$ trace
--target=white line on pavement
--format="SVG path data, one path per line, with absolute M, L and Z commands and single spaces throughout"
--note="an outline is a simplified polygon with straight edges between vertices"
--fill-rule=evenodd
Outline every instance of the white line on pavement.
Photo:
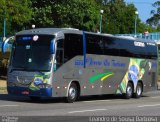
M 90 102 L 88 103 L 93 102 L 107 102 L 112 100 L 95 100 L 93 101 L 81 101 L 84 102 Z
M 80 113 L 87 112 L 100 111 L 106 111 L 108 109 L 94 109 L 92 110 L 88 110 L 76 111 L 72 111 L 67 113 Z
M 20 105 L 0 105 L 0 107 L 15 107 Z
M 150 97 L 154 99 L 156 98 L 160 98 L 160 96 L 155 96 L 157 97 Z
M 160 104 L 154 104 L 152 105 L 147 105 L 137 106 L 140 107 L 149 107 L 160 106 Z

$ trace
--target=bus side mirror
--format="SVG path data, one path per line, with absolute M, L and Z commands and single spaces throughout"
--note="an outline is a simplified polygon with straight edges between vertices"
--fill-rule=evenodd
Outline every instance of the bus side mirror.
M 8 50 L 6 49 L 10 47 L 10 44 L 11 46 L 13 42 L 15 37 L 13 36 L 11 37 L 10 37 L 3 41 L 2 46 L 2 52 L 3 54 Z
M 50 50 L 51 54 L 54 54 L 55 52 L 55 45 L 54 40 L 52 40 L 50 46 Z

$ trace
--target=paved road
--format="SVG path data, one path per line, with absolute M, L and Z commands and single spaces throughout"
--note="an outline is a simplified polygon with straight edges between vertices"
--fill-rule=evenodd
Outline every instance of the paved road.
M 74 121 L 78 122 L 87 121 L 95 121 L 95 118 L 91 118 L 94 116 L 103 116 L 107 117 L 109 116 L 110 118 L 105 118 L 107 122 L 107 120 L 114 116 L 116 117 L 127 116 L 160 116 L 160 91 L 154 91 L 156 92 L 151 92 L 143 95 L 143 97 L 139 99 L 134 99 L 125 100 L 127 99 L 122 99 L 121 96 L 113 96 L 109 95 L 103 96 L 99 96 L 85 97 L 81 98 L 81 100 L 74 103 L 65 103 L 64 104 L 63 99 L 44 99 L 40 102 L 33 102 L 29 100 L 31 99 L 26 98 L 22 98 L 10 96 L 6 95 L 7 94 L 0 95 L 0 116 L 3 116 L 0 120 L 5 118 L 6 116 L 11 117 L 17 117 L 22 121 L 46 121 L 52 120 L 59 121 L 63 121 L 67 122 Z M 136 118 L 115 118 L 113 119 L 117 119 L 120 121 L 131 121 Z M 154 120 L 159 119 L 160 122 L 160 118 L 151 118 Z M 34 117 L 36 116 L 47 116 L 45 117 Z M 8 118 L 11 119 L 17 119 L 15 118 Z M 18 117 L 20 116 L 26 116 L 24 117 Z M 33 117 L 28 117 L 31 116 Z M 52 117 L 55 116 L 57 117 Z

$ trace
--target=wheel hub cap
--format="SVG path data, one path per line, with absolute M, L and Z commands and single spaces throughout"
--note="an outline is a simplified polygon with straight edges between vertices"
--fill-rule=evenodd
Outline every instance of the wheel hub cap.
M 142 90 L 141 89 L 139 86 L 137 89 L 137 94 L 140 95 L 141 95 Z
M 128 95 L 131 96 L 132 94 L 132 88 L 130 87 L 128 87 L 127 90 Z
M 74 88 L 70 88 L 69 93 L 69 97 L 70 95 L 71 99 L 74 99 L 76 95 L 76 90 Z

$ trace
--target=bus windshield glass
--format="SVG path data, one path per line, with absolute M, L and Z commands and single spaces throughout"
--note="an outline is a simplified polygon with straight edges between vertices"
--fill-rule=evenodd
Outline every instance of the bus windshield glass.
M 20 35 L 22 36 L 16 36 L 16 40 L 14 43 L 12 53 L 12 59 L 11 63 L 13 70 L 36 71 L 49 71 L 51 67 L 51 62 L 52 58 L 51 47 L 53 43 L 54 36 L 44 35 L 22 35 L 24 36 Z

